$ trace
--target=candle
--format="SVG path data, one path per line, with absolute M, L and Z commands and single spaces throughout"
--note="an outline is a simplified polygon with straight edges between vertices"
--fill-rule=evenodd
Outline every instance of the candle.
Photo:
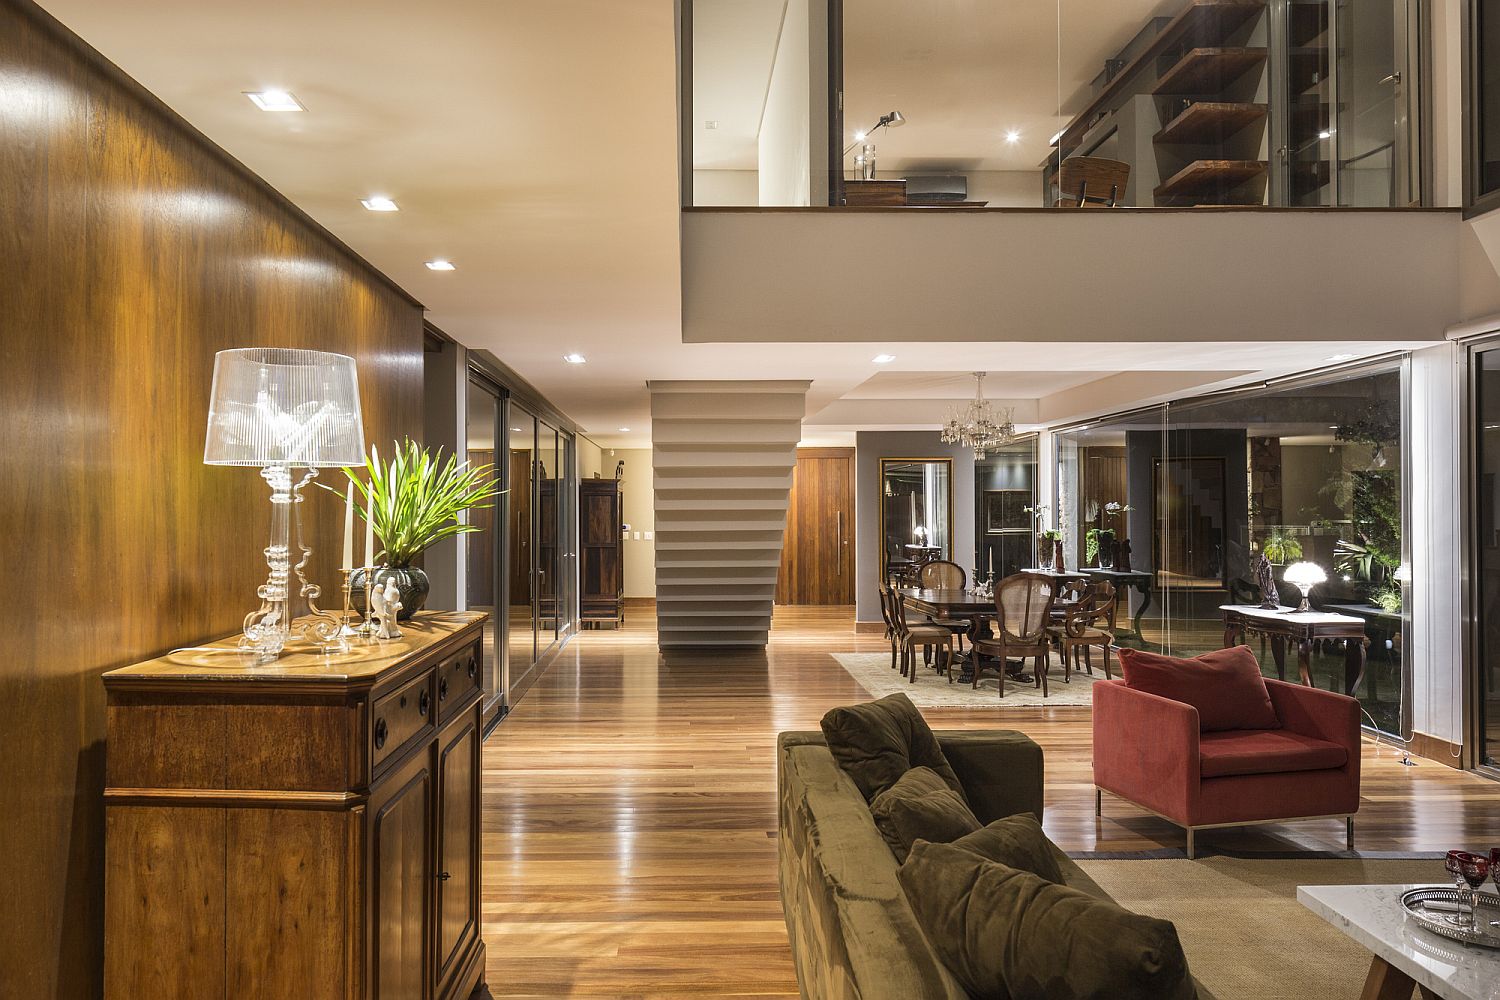
M 345 520 L 344 525 L 342 568 L 352 571 L 353 567 L 353 532 L 354 510 L 354 487 L 352 479 L 348 485 L 346 500 Z
M 993 577 L 994 573 L 993 562 L 993 548 L 988 548 L 988 571 L 990 576 Z
M 373 499 L 366 507 L 366 525 L 364 559 L 364 566 L 373 570 L 375 556 L 373 522 Z

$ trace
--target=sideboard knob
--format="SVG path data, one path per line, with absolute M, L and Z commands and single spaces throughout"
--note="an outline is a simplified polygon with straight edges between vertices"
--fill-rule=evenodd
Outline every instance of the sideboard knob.
M 374 729 L 375 748 L 378 750 L 383 748 L 388 736 L 388 728 L 385 718 L 377 718 Z
M 439 701 L 446 700 L 448 692 L 448 683 L 445 677 L 439 681 Z
M 471 680 L 476 676 L 477 668 L 476 659 L 472 654 L 468 660 L 467 671 L 468 676 Z
M 444 871 L 437 876 L 438 880 L 442 881 L 446 881 L 450 880 L 451 876 L 448 872 Z
M 419 694 L 418 705 L 419 715 L 424 717 L 428 714 L 430 707 L 430 696 L 428 691 L 424 690 Z

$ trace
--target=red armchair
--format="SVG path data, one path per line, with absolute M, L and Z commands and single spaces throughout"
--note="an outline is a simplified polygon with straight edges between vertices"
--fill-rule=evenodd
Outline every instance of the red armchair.
M 1359 809 L 1360 757 L 1360 714 L 1357 699 L 1296 684 L 1265 681 L 1280 728 L 1202 732 L 1196 707 L 1130 687 L 1123 681 L 1096 682 L 1093 688 L 1093 763 L 1097 815 L 1102 814 L 1102 790 L 1111 792 L 1185 828 L 1187 857 L 1194 858 L 1194 833 L 1199 829 L 1260 824 L 1299 819 L 1344 817 L 1348 849 L 1353 851 L 1354 815 Z

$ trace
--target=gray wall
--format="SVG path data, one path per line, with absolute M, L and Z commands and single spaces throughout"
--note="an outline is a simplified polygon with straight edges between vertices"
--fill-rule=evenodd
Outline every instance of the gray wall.
M 968 448 L 942 444 L 937 431 L 857 432 L 856 437 L 856 621 L 877 622 L 881 620 L 878 595 L 881 546 L 879 459 L 886 458 L 952 458 L 953 522 L 953 557 L 969 574 L 975 560 L 975 478 L 973 452 Z

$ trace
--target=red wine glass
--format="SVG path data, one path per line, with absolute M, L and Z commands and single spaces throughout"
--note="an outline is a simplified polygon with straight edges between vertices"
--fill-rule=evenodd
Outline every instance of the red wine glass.
M 1475 854 L 1462 854 L 1459 860 L 1459 866 L 1467 887 L 1470 914 L 1469 923 L 1470 930 L 1477 930 L 1478 922 L 1477 908 L 1475 897 L 1478 890 L 1490 876 L 1490 863 L 1487 857 Z
M 1446 918 L 1449 922 L 1459 926 L 1467 926 L 1469 922 L 1464 913 L 1464 903 L 1467 885 L 1462 870 L 1462 860 L 1468 853 L 1461 850 L 1449 850 L 1445 858 L 1445 868 L 1454 882 L 1458 897 L 1458 908 L 1455 914 Z

